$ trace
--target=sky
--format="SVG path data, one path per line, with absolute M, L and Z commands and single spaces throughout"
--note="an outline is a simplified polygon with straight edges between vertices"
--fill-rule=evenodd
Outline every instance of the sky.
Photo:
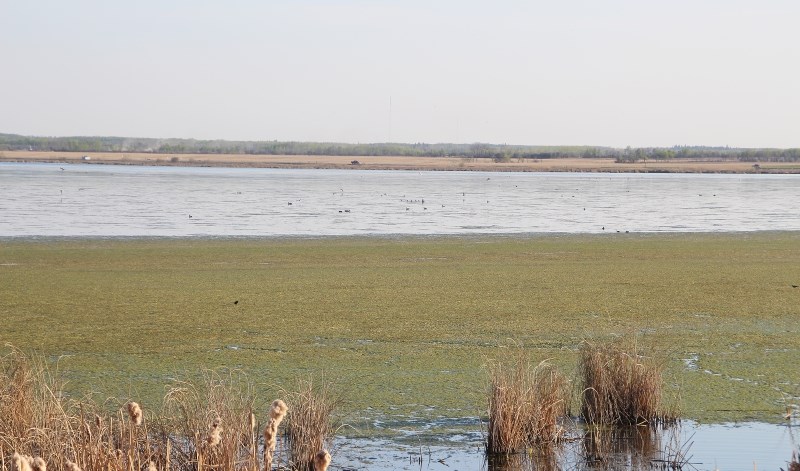
M 797 34 L 800 1 L 658 0 L 469 1 L 443 0 L 149 1 L 74 1 L 0 0 L 0 132 L 41 136 L 111 136 L 245 140 L 464 143 L 551 145 L 648 146 L 698 145 L 744 147 L 800 147 L 800 38 Z

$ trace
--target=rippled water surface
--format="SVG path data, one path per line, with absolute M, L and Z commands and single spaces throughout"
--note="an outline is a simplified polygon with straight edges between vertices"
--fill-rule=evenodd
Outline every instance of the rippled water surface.
M 702 232 L 776 230 L 800 230 L 800 177 L 792 175 L 613 174 L 584 173 L 510 173 L 206 168 L 2 163 L 0 167 L 0 236 L 285 236 L 423 234 L 500 234 L 564 232 L 568 233 L 635 232 Z
M 483 451 L 480 433 L 443 434 L 436 440 L 415 437 L 413 433 L 400 440 L 351 439 L 341 438 L 335 441 L 333 452 L 333 463 L 342 469 L 383 471 L 396 470 L 524 471 L 533 470 L 622 470 L 631 471 L 672 469 L 669 462 L 681 462 L 684 470 L 708 471 L 771 470 L 787 469 L 787 464 L 798 449 L 796 427 L 759 423 L 703 425 L 685 420 L 682 426 L 668 430 L 650 431 L 644 427 L 616 436 L 597 439 L 580 427 L 568 434 L 570 438 L 563 444 L 546 453 L 530 456 L 515 455 L 503 461 L 487 461 Z

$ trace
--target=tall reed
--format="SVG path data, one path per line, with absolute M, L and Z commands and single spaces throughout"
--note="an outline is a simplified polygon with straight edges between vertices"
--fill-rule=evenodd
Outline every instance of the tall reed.
M 340 399 L 334 391 L 333 384 L 324 380 L 317 384 L 310 379 L 299 381 L 296 389 L 287 394 L 287 402 L 291 412 L 288 417 L 287 432 L 291 467 L 296 470 L 310 471 L 315 469 L 315 458 L 319 452 L 327 448 L 333 436 L 332 416 L 339 405 Z
M 260 467 L 255 451 L 258 447 L 253 432 L 255 419 L 252 415 L 255 405 L 255 394 L 247 378 L 230 372 L 205 371 L 202 383 L 183 381 L 176 382 L 166 394 L 162 416 L 159 425 L 159 441 L 163 450 L 169 445 L 170 453 L 161 453 L 154 462 L 162 470 L 169 460 L 172 467 L 189 467 L 229 470 L 242 469 L 257 471 Z
M 582 387 L 582 398 L 581 415 L 589 424 L 624 425 L 639 425 L 674 421 L 678 417 L 676 412 L 667 410 L 662 406 L 663 388 L 662 370 L 664 365 L 651 356 L 645 356 L 639 352 L 635 343 L 626 348 L 614 343 L 596 344 L 585 341 L 580 350 L 578 369 Z
M 258 452 L 263 446 L 256 433 L 258 421 L 254 411 L 258 410 L 252 385 L 244 377 L 207 371 L 202 382 L 176 382 L 169 390 L 159 411 L 135 401 L 95 403 L 89 399 L 71 400 L 64 395 L 58 375 L 51 372 L 40 358 L 31 358 L 15 348 L 7 355 L 0 358 L 0 471 L 43 471 L 50 470 L 87 471 L 137 471 L 141 470 L 180 471 L 260 471 L 264 465 Z M 283 401 L 276 401 L 265 412 L 271 421 L 287 412 Z
M 518 353 L 511 361 L 494 363 L 489 368 L 490 379 L 488 408 L 487 453 L 493 454 L 517 452 L 528 446 L 553 444 L 563 437 L 564 430 L 559 424 L 559 418 L 565 415 L 568 396 L 567 380 L 556 368 L 546 362 L 542 362 L 534 367 L 523 353 Z

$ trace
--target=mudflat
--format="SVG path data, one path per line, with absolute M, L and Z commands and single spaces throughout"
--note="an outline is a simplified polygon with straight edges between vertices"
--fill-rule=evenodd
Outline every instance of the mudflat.
M 665 363 L 668 394 L 679 393 L 684 416 L 704 421 L 759 420 L 778 421 L 800 396 L 800 377 L 796 366 L 800 342 L 800 234 L 774 233 L 642 235 L 626 234 L 511 237 L 434 237 L 286 239 L 87 239 L 5 240 L 0 246 L 0 310 L 3 320 L 2 340 L 49 358 L 68 379 L 68 391 L 77 398 L 93 390 L 101 397 L 133 398 L 157 405 L 173 378 L 197 378 L 203 368 L 230 368 L 243 372 L 258 386 L 259 396 L 269 400 L 300 378 L 323 377 L 336 383 L 347 399 L 345 409 L 356 417 L 466 417 L 482 413 L 488 376 L 484 365 L 520 346 L 536 361 L 549 359 L 573 379 L 579 348 L 583 340 L 633 339 Z
M 16 151 L 1 151 L 0 161 L 29 162 L 48 162 L 94 164 L 233 167 L 276 168 L 302 168 L 387 170 L 490 171 L 561 172 L 659 172 L 682 173 L 800 173 L 800 162 L 766 162 L 760 163 L 733 161 L 675 159 L 662 161 L 652 160 L 638 162 L 618 163 L 612 159 L 595 158 L 513 159 L 507 162 L 498 162 L 488 158 L 377 156 L 258 155 L 242 154 L 166 154 L 144 153 L 95 153 Z

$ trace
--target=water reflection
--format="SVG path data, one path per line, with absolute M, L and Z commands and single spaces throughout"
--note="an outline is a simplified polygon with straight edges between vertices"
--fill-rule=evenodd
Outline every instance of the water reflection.
M 662 438 L 662 430 L 656 427 L 634 427 L 613 428 L 589 427 L 584 433 L 580 452 L 587 469 L 648 469 L 655 463 L 663 461 Z
M 681 425 L 660 429 L 641 427 L 614 431 L 591 430 L 579 424 L 572 427 L 567 440 L 557 446 L 542 450 L 528 450 L 524 453 L 487 457 L 484 452 L 484 444 L 479 433 L 465 433 L 452 430 L 428 430 L 423 434 L 407 433 L 400 439 L 379 438 L 357 439 L 340 437 L 335 442 L 332 459 L 336 469 L 380 471 L 399 470 L 422 471 L 498 471 L 565 470 L 588 471 L 623 470 L 668 470 L 727 471 L 741 469 L 763 469 L 800 471 L 800 463 L 791 464 L 793 453 L 798 451 L 795 429 L 787 424 L 780 425 L 760 423 L 702 425 L 685 420 Z
M 570 433 L 570 437 L 556 446 L 510 455 L 487 456 L 484 466 L 487 471 L 573 470 L 578 471 L 635 470 L 714 470 L 741 469 L 742 463 L 756 464 L 757 469 L 784 469 L 792 471 L 800 471 L 795 452 L 786 449 L 796 450 L 797 446 L 791 427 L 774 426 L 766 424 L 747 424 L 743 426 L 699 426 L 689 423 L 688 427 L 674 425 L 663 427 L 642 427 L 610 428 L 578 426 Z M 699 434 L 700 440 L 699 448 L 696 441 Z M 760 434 L 755 430 L 770 431 Z M 774 450 L 784 450 L 775 454 Z
M 584 428 L 576 428 L 565 441 L 557 445 L 529 450 L 524 453 L 508 455 L 491 455 L 487 457 L 487 471 L 516 471 L 539 470 L 547 471 L 564 469 L 589 470 L 630 470 L 653 469 L 680 469 L 678 461 L 668 446 L 666 450 L 662 445 L 665 438 L 679 437 L 680 433 L 655 427 L 631 427 L 615 428 L 588 426 Z
M 562 469 L 561 465 L 564 461 L 564 457 L 560 446 L 550 446 L 529 450 L 525 453 L 513 454 L 508 455 L 504 454 L 488 455 L 486 459 L 487 471 L 518 471 L 529 470 L 556 471 Z

